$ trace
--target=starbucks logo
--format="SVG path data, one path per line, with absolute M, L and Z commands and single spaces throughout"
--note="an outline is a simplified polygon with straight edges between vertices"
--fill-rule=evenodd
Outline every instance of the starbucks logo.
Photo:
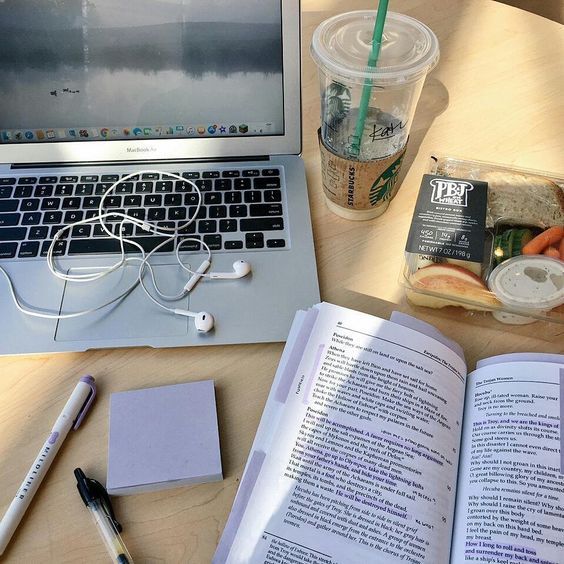
M 374 206 L 378 203 L 392 198 L 395 193 L 394 189 L 396 185 L 400 168 L 405 152 L 404 150 L 399 157 L 387 168 L 373 184 L 370 190 L 369 197 L 370 204 Z
M 323 114 L 326 116 L 327 124 L 332 128 L 345 118 L 350 110 L 351 104 L 351 94 L 349 89 L 343 85 L 335 82 L 333 82 L 326 88 L 324 99 L 325 106 Z

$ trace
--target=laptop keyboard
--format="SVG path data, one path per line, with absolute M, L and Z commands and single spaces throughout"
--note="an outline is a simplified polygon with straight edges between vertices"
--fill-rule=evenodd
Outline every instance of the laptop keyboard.
M 196 221 L 179 232 L 181 236 L 203 240 L 212 251 L 248 250 L 285 248 L 289 240 L 285 226 L 285 193 L 282 171 L 279 167 L 178 172 L 174 173 L 194 182 L 202 193 L 202 202 Z M 107 174 L 34 176 L 0 176 L 0 259 L 45 257 L 55 233 L 62 227 L 97 215 L 101 197 L 125 173 Z M 175 227 L 184 224 L 196 211 L 199 196 L 188 182 L 155 173 L 141 173 L 117 186 L 105 201 L 104 212 L 118 211 L 135 218 L 153 223 L 161 227 Z M 64 237 L 56 242 L 53 255 L 57 257 L 121 252 L 119 241 L 108 236 L 99 223 L 77 225 L 64 233 Z M 149 233 L 117 217 L 105 219 L 115 234 L 121 229 L 124 237 L 139 243 L 148 252 L 167 238 Z M 183 243 L 182 251 L 200 251 L 201 245 L 196 241 Z M 170 252 L 173 248 L 172 241 L 156 252 Z M 140 252 L 132 245 L 124 245 L 126 252 Z

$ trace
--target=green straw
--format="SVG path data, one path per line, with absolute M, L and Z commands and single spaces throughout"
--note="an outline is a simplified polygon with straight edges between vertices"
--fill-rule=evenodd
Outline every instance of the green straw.
M 359 108 L 355 131 L 353 135 L 349 151 L 350 156 L 354 157 L 358 157 L 360 153 L 360 147 L 367 114 L 372 87 L 372 80 L 368 77 L 364 83 Z M 379 0 L 375 24 L 372 39 L 372 47 L 367 64 L 367 68 L 375 68 L 376 66 L 380 51 L 384 26 L 387 13 L 389 0 Z

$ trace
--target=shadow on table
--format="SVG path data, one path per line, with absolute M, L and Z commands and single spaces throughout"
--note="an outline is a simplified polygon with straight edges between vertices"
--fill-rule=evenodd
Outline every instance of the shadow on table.
M 441 81 L 430 76 L 427 80 L 423 88 L 416 111 L 407 149 L 403 162 L 399 177 L 400 186 L 403 181 L 415 159 L 424 140 L 435 119 L 447 109 L 449 105 L 449 94 L 447 89 Z
M 502 340 L 496 343 L 497 354 L 515 352 L 511 336 L 523 338 L 529 337 L 555 344 L 562 342 L 564 335 L 564 324 L 555 322 L 540 321 L 527 325 L 509 325 L 498 322 L 489 312 L 466 310 L 460 307 L 451 306 L 437 309 L 410 304 L 405 295 L 405 288 L 398 287 L 399 293 L 396 299 L 396 303 L 384 300 L 369 294 L 347 289 L 343 289 L 340 295 L 341 299 L 341 305 L 388 320 L 393 311 L 398 311 L 415 317 L 432 325 L 459 344 L 469 353 L 470 358 L 469 367 L 473 368 L 477 352 L 483 353 L 483 348 L 494 335 L 503 336 Z M 468 342 L 468 327 L 480 334 L 481 338 L 472 343 Z
M 513 6 L 533 13 L 559 23 L 564 23 L 564 5 L 558 0 L 547 1 L 531 0 L 496 0 L 499 2 Z

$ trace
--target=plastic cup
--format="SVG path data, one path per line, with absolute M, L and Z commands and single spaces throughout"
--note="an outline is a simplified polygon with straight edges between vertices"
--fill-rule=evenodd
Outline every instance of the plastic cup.
M 564 304 L 564 263 L 560 260 L 540 255 L 522 255 L 504 261 L 493 270 L 488 278 L 488 286 L 502 304 L 525 315 L 500 311 L 492 312 L 495 318 L 503 323 L 517 325 L 534 322 L 538 319 L 525 314 L 544 316 L 552 309 Z
M 387 14 L 379 57 L 374 67 L 368 66 L 368 59 L 372 49 L 372 38 L 377 11 L 357 11 L 339 15 L 322 22 L 314 33 L 311 46 L 311 55 L 318 66 L 321 92 L 321 118 L 320 141 L 323 187 L 329 208 L 338 215 L 355 220 L 371 219 L 380 215 L 386 210 L 399 187 L 397 180 L 418 100 L 427 74 L 437 64 L 439 57 L 438 39 L 429 28 L 413 18 L 393 12 Z M 370 96 L 359 145 L 353 146 L 357 124 L 362 122 L 363 111 L 359 122 L 359 110 L 363 91 L 370 87 Z

